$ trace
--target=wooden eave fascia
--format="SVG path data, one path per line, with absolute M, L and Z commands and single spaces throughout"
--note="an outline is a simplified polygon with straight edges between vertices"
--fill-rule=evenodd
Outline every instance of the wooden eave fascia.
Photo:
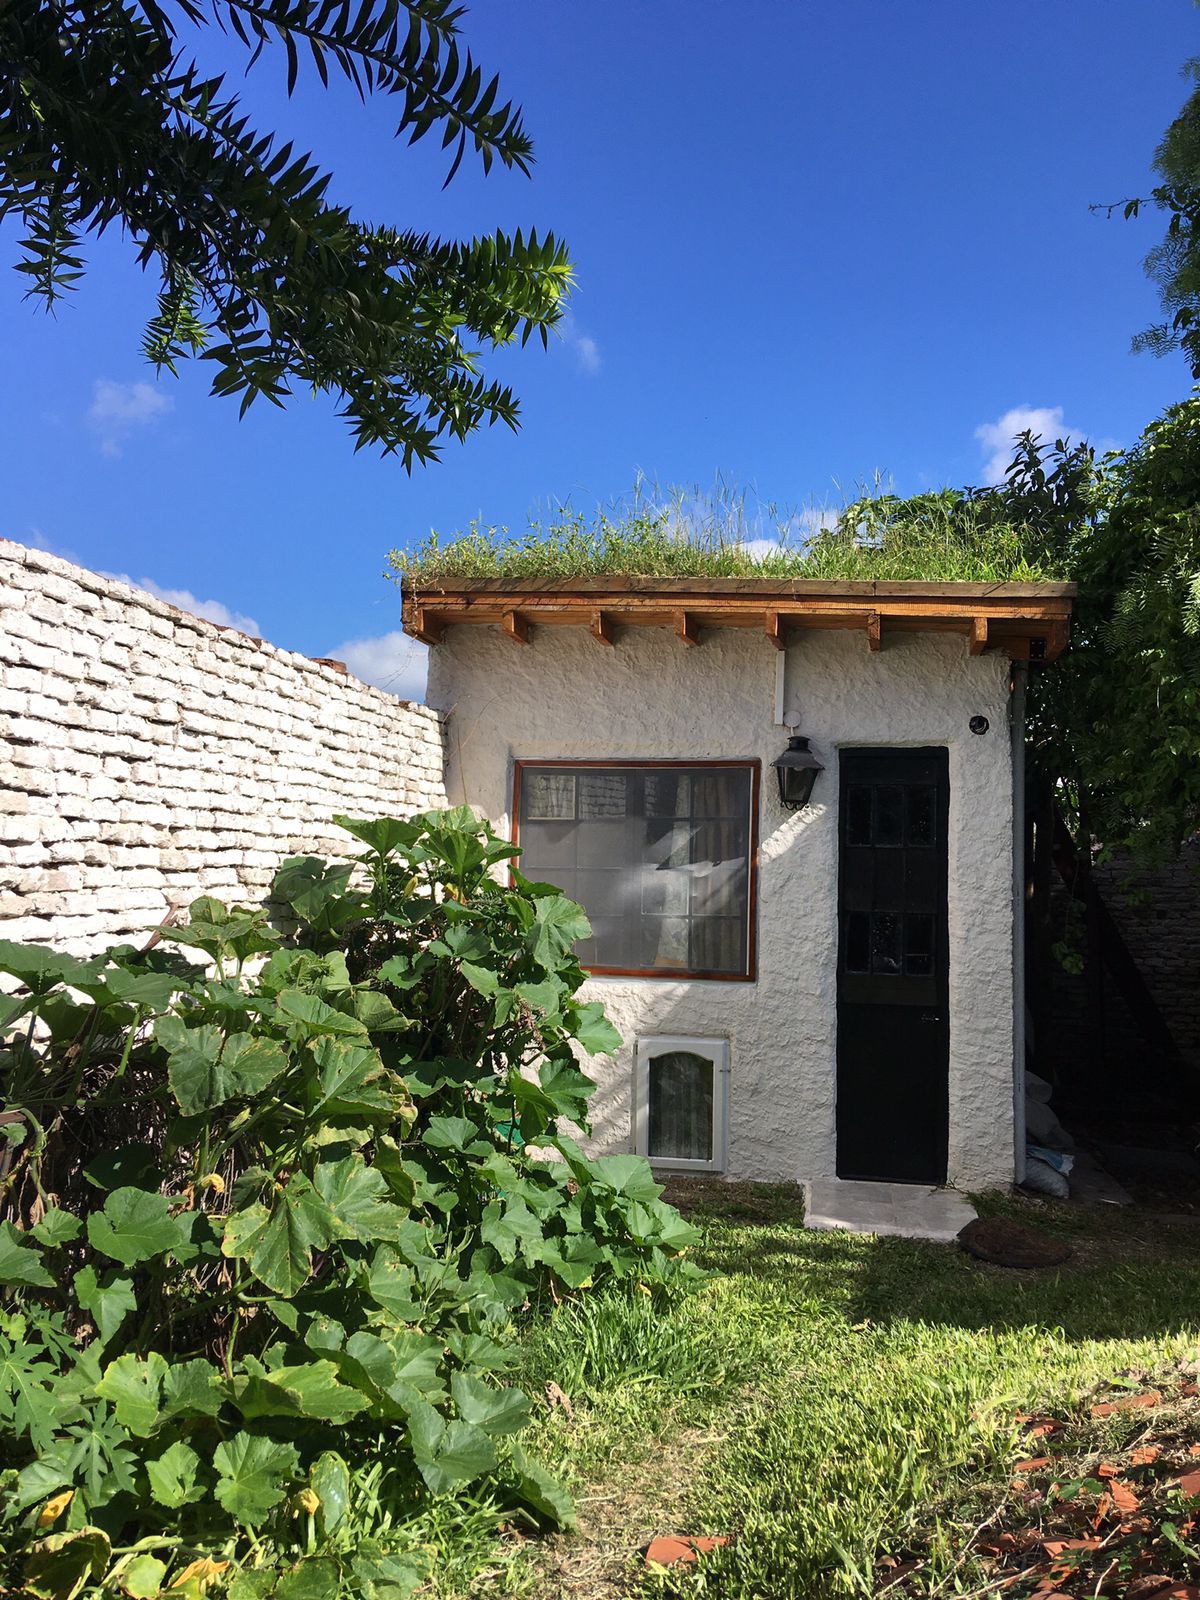
M 403 616 L 405 632 L 430 644 L 438 644 L 448 626 L 494 625 L 516 642 L 527 643 L 533 626 L 581 626 L 600 644 L 612 645 L 620 628 L 635 626 L 669 627 L 684 644 L 700 645 L 705 629 L 728 627 L 756 628 L 780 649 L 793 629 L 847 629 L 861 631 L 870 650 L 884 649 L 888 634 L 899 632 L 957 632 L 967 637 L 972 655 L 995 650 L 1020 660 L 1051 661 L 1066 647 L 1076 586 L 1064 583 L 957 583 L 731 579 L 608 578 L 443 580 L 405 586 Z

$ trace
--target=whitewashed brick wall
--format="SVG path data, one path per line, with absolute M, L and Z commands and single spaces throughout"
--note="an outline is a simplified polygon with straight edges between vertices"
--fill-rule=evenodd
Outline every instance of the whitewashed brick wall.
M 280 861 L 291 854 L 345 855 L 360 847 L 331 823 L 332 815 L 397 815 L 444 805 L 442 720 L 437 713 L 367 686 L 338 669 L 197 618 L 128 585 L 99 576 L 46 553 L 0 539 L 0 938 L 53 942 L 82 955 L 139 935 L 201 892 L 251 904 L 261 900 Z

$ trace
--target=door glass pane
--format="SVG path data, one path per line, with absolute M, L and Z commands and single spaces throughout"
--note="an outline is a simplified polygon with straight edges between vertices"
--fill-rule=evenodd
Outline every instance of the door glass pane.
M 912 976 L 932 976 L 934 968 L 934 917 L 929 914 L 910 914 L 905 917 L 905 972 Z
M 871 843 L 871 789 L 865 785 L 851 785 L 848 790 L 847 801 L 846 838 L 849 845 L 866 846 Z
M 905 837 L 907 845 L 921 847 L 932 847 L 935 842 L 935 803 L 936 791 L 933 787 L 911 786 L 906 789 L 906 824 Z
M 897 785 L 879 785 L 874 790 L 875 803 L 872 842 L 876 847 L 899 847 L 903 842 L 903 789 Z
M 874 912 L 871 918 L 871 972 L 877 975 L 896 975 L 902 972 L 902 942 L 903 920 L 901 915 L 891 912 Z
M 846 942 L 845 963 L 847 971 L 867 974 L 870 970 L 870 917 L 868 912 L 853 912 L 848 918 Z
M 650 1158 L 705 1161 L 713 1160 L 713 1121 L 714 1067 L 710 1059 L 685 1051 L 675 1051 L 652 1057 L 648 1062 L 649 1116 L 648 1154 Z

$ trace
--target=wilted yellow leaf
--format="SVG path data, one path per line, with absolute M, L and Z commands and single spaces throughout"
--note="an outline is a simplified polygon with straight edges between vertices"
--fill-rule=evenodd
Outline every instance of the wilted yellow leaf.
M 317 1494 L 310 1487 L 305 1487 L 298 1492 L 295 1497 L 295 1504 L 298 1510 L 303 1511 L 309 1515 L 314 1515 L 318 1509 L 321 1503 Z
M 198 1186 L 201 1190 L 210 1190 L 221 1196 L 226 1192 L 225 1179 L 218 1173 L 214 1172 L 204 1175 L 199 1179 Z

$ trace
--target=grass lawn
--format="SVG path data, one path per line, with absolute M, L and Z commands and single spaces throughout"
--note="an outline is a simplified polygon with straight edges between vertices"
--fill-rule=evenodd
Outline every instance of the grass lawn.
M 907 1593 L 994 1593 L 965 1550 L 968 1534 L 1007 1489 L 1013 1461 L 1030 1450 L 1017 1414 L 1051 1407 L 1064 1417 L 1085 1413 L 1088 1392 L 1122 1374 L 1136 1378 L 1195 1358 L 1200 1321 L 1200 1228 L 1163 1225 L 1140 1213 L 1010 1200 L 990 1205 L 1070 1239 L 1074 1256 L 1059 1270 L 1020 1273 L 979 1264 L 951 1247 L 805 1231 L 795 1188 L 697 1182 L 673 1193 L 706 1233 L 701 1259 L 715 1274 L 698 1292 L 662 1307 L 638 1292 L 566 1305 L 532 1332 L 523 1350 L 523 1380 L 535 1393 L 555 1383 L 570 1402 L 547 1410 L 529 1444 L 570 1482 L 581 1512 L 577 1533 L 548 1540 L 506 1538 L 489 1566 L 466 1579 L 463 1560 L 446 1560 L 440 1580 L 441 1594 L 606 1597 L 715 1593 L 725 1597 L 859 1597 L 876 1593 L 880 1559 L 921 1549 L 921 1566 Z M 703 1569 L 650 1572 L 637 1552 L 653 1535 L 732 1533 L 736 1542 Z

